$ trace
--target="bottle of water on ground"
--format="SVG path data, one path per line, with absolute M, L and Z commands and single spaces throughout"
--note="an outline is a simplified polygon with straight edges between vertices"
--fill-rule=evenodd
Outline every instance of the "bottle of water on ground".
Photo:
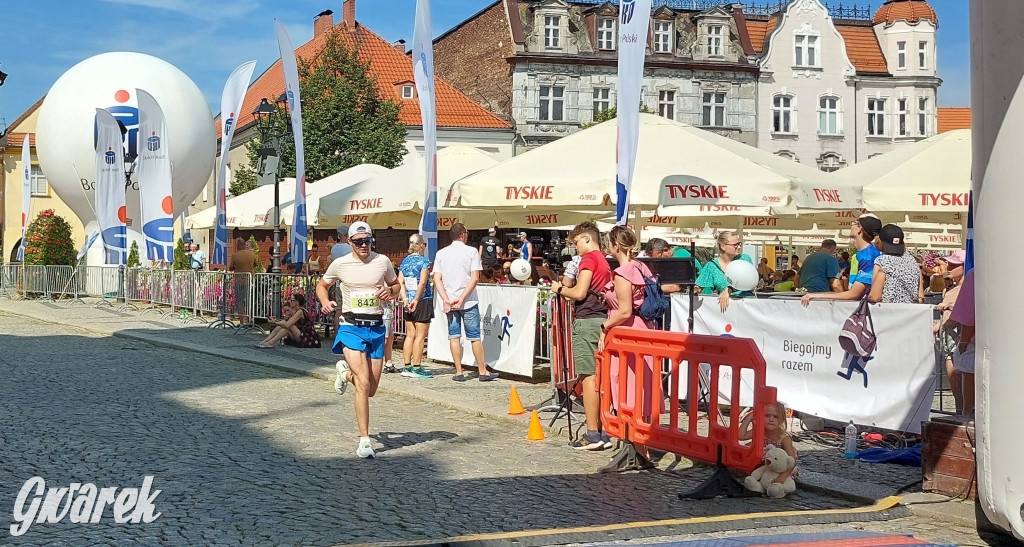
M 845 429 L 845 445 L 844 456 L 847 458 L 855 458 L 857 451 L 857 438 L 858 436 L 857 429 L 852 420 L 851 420 Z

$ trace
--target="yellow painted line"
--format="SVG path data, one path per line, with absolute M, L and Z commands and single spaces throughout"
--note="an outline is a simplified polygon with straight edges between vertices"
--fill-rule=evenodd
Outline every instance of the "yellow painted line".
M 826 515 L 871 513 L 889 509 L 899 504 L 903 498 L 897 496 L 890 496 L 877 501 L 874 505 L 845 509 L 767 512 L 726 515 L 634 522 L 598 526 L 535 530 L 465 535 L 441 539 L 373 543 L 359 544 L 366 547 L 385 545 L 429 545 L 441 543 L 497 540 L 580 533 L 610 532 L 656 526 L 660 527 L 741 521 L 762 518 L 822 516 Z

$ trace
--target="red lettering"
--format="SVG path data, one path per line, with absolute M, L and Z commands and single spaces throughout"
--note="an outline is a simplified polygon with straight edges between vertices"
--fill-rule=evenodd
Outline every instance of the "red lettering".
M 350 224 L 356 222 L 367 222 L 368 216 L 364 215 L 345 215 L 343 221 L 346 224 Z
M 755 226 L 776 227 L 778 222 L 778 218 L 770 217 L 744 217 L 744 226 Z
M 813 190 L 816 200 L 820 203 L 839 203 L 842 201 L 840 197 L 838 189 L 821 189 L 815 188 Z
M 374 209 L 382 207 L 383 198 L 370 198 L 372 199 L 350 200 L 350 210 L 356 210 Z
M 526 217 L 527 225 L 542 225 L 557 224 L 558 220 L 558 214 L 548 214 L 544 215 L 527 215 Z
M 714 199 L 728 199 L 727 186 L 685 185 L 666 185 L 671 199 L 686 199 L 691 198 Z
M 938 194 L 920 193 L 921 201 L 921 206 L 948 206 L 967 207 L 969 203 L 969 193 L 944 193 Z
M 549 200 L 553 199 L 552 195 L 553 191 L 553 186 L 525 186 L 521 187 L 505 187 L 507 200 Z
M 676 224 L 678 220 L 678 217 L 662 217 L 657 215 L 653 215 L 648 221 L 647 224 L 658 225 L 669 225 Z

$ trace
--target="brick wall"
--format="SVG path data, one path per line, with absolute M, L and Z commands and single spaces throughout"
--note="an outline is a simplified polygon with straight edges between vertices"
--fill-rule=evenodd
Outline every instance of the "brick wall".
M 505 58 L 513 54 L 513 46 L 508 21 L 503 2 L 498 2 L 434 44 L 434 57 L 436 74 L 478 103 L 496 114 L 507 118 L 511 115 L 512 95 L 512 78 L 509 64 Z

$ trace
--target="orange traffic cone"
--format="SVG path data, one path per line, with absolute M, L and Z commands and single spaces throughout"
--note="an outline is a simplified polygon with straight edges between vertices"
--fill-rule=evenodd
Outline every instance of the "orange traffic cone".
M 512 387 L 510 395 L 510 404 L 508 414 L 511 415 L 520 415 L 525 413 L 525 410 L 518 395 L 516 387 Z
M 543 440 L 545 436 L 536 411 L 532 411 L 527 439 L 532 441 L 537 440 Z

